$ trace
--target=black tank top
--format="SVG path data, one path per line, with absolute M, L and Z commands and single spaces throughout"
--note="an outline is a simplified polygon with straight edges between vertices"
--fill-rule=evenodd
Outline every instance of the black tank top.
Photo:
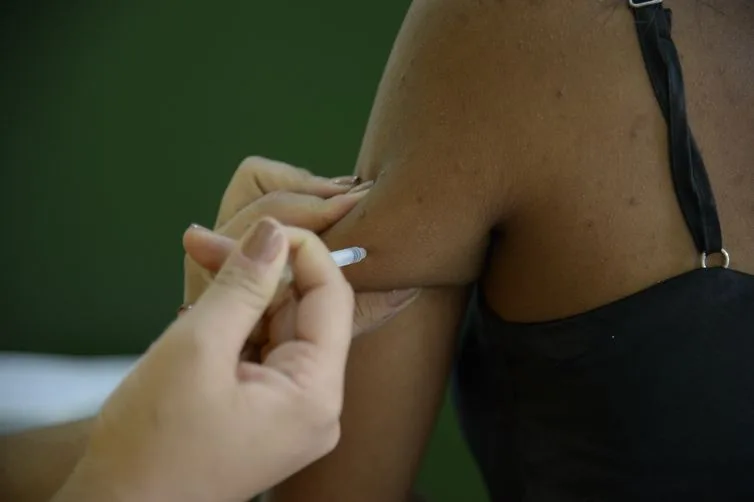
M 671 170 L 678 201 L 702 259 L 700 268 L 663 282 L 631 296 L 583 314 L 551 322 L 528 324 L 506 322 L 487 306 L 478 286 L 469 305 L 454 378 L 454 396 L 463 430 L 493 501 L 717 501 L 754 500 L 754 276 L 728 269 L 729 257 L 723 250 L 720 225 L 705 168 L 686 119 L 684 90 L 678 55 L 670 37 L 671 15 L 657 0 L 633 0 L 632 4 L 643 57 L 658 101 L 668 125 Z M 706 256 L 721 254 L 724 267 L 707 268 Z

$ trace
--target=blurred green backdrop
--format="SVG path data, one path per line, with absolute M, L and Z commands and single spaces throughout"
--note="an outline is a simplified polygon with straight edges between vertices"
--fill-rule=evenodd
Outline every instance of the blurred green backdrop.
M 143 350 L 171 319 L 182 295 L 181 234 L 190 222 L 211 224 L 221 195 L 238 162 L 248 154 L 260 154 L 310 168 L 325 176 L 351 173 L 379 78 L 409 1 L 401 0 L 375 2 L 280 0 L 273 2 L 159 2 L 14 2 L 2 6 L 2 57 L 0 143 L 0 200 L 6 228 L 0 252 L 4 268 L 1 349 L 80 354 L 136 353 Z M 453 412 L 445 406 L 418 487 L 434 501 L 485 501 L 478 475 L 459 436 Z

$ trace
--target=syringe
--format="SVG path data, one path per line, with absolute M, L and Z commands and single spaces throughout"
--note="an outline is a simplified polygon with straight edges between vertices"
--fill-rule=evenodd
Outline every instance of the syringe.
M 330 255 L 335 262 L 339 267 L 343 267 L 357 263 L 363 260 L 367 254 L 365 249 L 360 247 L 351 247 L 331 252 Z

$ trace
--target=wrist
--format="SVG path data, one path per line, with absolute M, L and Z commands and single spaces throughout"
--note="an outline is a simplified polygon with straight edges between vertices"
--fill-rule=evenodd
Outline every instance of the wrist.
M 107 467 L 103 464 L 87 458 L 83 458 L 63 485 L 50 502 L 150 502 L 158 500 L 155 495 L 146 490 L 139 494 L 141 487 L 136 483 L 129 483 L 123 480 L 128 478 L 120 475 Z
M 51 500 L 51 502 L 94 502 L 98 501 L 127 502 L 131 501 L 113 492 L 112 488 L 102 479 L 97 479 L 87 475 L 82 475 L 74 472 L 63 485 Z

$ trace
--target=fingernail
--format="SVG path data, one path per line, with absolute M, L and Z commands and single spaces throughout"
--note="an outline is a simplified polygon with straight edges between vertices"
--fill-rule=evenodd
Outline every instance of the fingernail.
M 369 189 L 374 185 L 374 181 L 370 180 L 362 183 L 352 189 L 348 192 L 348 194 L 352 194 L 362 192 Z
M 391 291 L 388 295 L 387 303 L 391 307 L 400 307 L 406 305 L 415 299 L 418 295 L 420 289 L 414 288 L 410 289 L 398 290 Z
M 191 223 L 190 226 L 191 229 L 199 230 L 203 230 L 204 231 L 208 230 L 207 228 L 200 225 L 196 223 Z
M 256 226 L 251 234 L 247 236 L 245 241 L 242 246 L 242 251 L 245 256 L 254 261 L 264 262 L 268 263 L 274 261 L 281 251 L 283 246 L 283 234 L 278 230 L 277 226 L 268 220 L 262 220 Z
M 338 177 L 331 179 L 331 182 L 337 185 L 346 186 L 350 186 L 357 185 L 361 180 L 360 176 L 341 176 L 343 177 Z

